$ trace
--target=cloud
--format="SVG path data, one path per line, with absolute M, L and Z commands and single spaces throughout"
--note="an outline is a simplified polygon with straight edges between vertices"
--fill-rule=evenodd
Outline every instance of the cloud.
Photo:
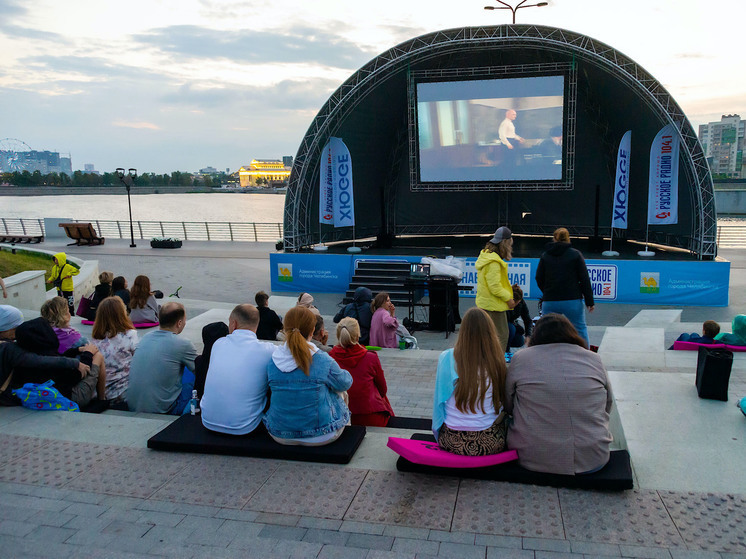
M 161 73 L 142 67 L 138 67 L 115 63 L 103 58 L 80 56 L 64 56 L 44 55 L 27 57 L 20 60 L 25 65 L 35 69 L 67 74 L 77 74 L 96 79 L 105 79 L 109 78 L 141 80 L 147 77 L 162 77 Z
M 57 44 L 67 45 L 72 44 L 67 38 L 62 35 L 56 33 L 43 31 L 7 23 L 0 23 L 0 33 L 10 37 L 26 39 L 39 40 L 53 42 Z M 1 14 L 2 7 L 0 7 L 0 12 Z
M 297 26 L 277 31 L 257 31 L 248 29 L 233 31 L 218 30 L 192 25 L 178 25 L 154 30 L 148 33 L 136 35 L 133 40 L 186 59 L 222 59 L 245 63 L 308 63 L 347 68 L 358 67 L 377 53 L 358 45 L 337 34 L 309 27 Z
M 0 14 L 2 14 L 4 19 L 6 19 L 12 16 L 23 15 L 27 13 L 28 9 L 15 0 L 0 0 Z
M 119 120 L 112 122 L 112 125 L 116 127 L 127 128 L 139 129 L 160 130 L 161 128 L 155 124 L 148 122 L 130 122 Z
M 713 57 L 705 54 L 693 52 L 683 53 L 675 54 L 674 57 L 678 59 L 690 60 L 693 59 L 712 59 Z

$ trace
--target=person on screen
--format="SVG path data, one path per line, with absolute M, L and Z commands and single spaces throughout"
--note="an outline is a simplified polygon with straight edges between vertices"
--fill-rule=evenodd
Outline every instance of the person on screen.
M 517 143 L 524 144 L 524 139 L 516 133 L 515 127 L 513 122 L 517 117 L 517 112 L 513 109 L 508 109 L 505 114 L 505 118 L 500 125 L 498 129 L 498 135 L 501 143 L 509 149 L 514 149 L 514 145 L 509 141 L 514 139 Z
M 542 156 L 552 161 L 552 163 L 557 162 L 561 162 L 562 156 L 562 128 L 559 126 L 554 126 L 549 133 L 549 137 L 543 140 L 538 147 Z

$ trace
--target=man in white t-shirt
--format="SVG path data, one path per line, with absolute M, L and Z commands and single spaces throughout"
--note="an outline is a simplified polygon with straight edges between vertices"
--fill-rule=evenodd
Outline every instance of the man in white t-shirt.
M 229 335 L 216 341 L 212 349 L 201 406 L 203 425 L 208 429 L 226 434 L 244 435 L 250 433 L 260 425 L 267 403 L 268 382 L 267 367 L 275 347 L 272 343 L 259 341 L 256 332 L 259 322 L 259 311 L 251 304 L 242 304 L 234 308 L 229 318 Z

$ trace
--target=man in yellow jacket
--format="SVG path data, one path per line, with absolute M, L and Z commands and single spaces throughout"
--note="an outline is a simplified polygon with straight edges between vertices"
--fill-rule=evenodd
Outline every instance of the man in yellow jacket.
M 79 269 L 71 264 L 67 263 L 67 258 L 65 253 L 61 252 L 53 256 L 54 265 L 51 271 L 50 276 L 46 281 L 53 284 L 57 291 L 57 295 L 66 299 L 71 316 L 75 316 L 74 301 L 74 288 L 72 276 L 79 274 Z
M 476 263 L 476 268 L 478 276 L 477 283 L 476 306 L 486 311 L 495 324 L 502 350 L 507 351 L 509 332 L 506 311 L 516 306 L 513 296 L 513 291 L 509 279 L 507 262 L 512 258 L 512 233 L 508 227 L 503 226 L 497 229 L 494 236 L 480 253 Z

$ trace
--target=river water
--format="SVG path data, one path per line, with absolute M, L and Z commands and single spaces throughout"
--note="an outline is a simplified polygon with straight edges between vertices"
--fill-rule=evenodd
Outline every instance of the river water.
M 132 196 L 132 218 L 136 221 L 173 221 L 278 223 L 283 221 L 285 195 L 253 193 L 197 193 L 193 194 L 145 194 Z M 0 196 L 0 217 L 13 218 L 63 218 L 83 221 L 104 220 L 118 220 L 125 221 L 129 219 L 126 195 L 57 195 L 53 196 Z

